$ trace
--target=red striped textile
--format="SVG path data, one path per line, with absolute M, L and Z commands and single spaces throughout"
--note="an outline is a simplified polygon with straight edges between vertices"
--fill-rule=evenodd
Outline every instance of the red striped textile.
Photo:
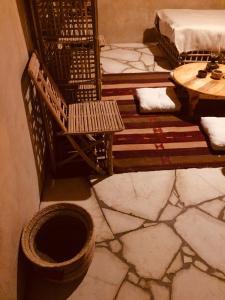
M 108 74 L 103 76 L 102 97 L 103 100 L 116 99 L 125 125 L 125 130 L 115 134 L 113 145 L 114 167 L 114 172 L 118 173 L 138 171 L 144 171 L 195 167 L 199 168 L 206 167 L 219 167 L 225 165 L 225 155 L 222 153 L 216 153 L 209 147 L 205 136 L 196 122 L 188 118 L 183 108 L 182 113 L 174 114 L 159 113 L 139 114 L 137 102 L 135 98 L 135 90 L 139 87 L 152 87 L 171 86 L 175 85 L 169 80 L 169 73 L 161 72 L 157 73 L 119 74 Z M 181 102 L 185 103 L 185 96 L 181 97 Z

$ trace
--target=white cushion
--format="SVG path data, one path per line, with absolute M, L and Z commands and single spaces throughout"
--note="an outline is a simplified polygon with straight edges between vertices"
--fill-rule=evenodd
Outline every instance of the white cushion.
M 216 150 L 225 150 L 225 117 L 201 117 L 201 124 L 205 132 L 208 136 L 210 141 L 211 147 Z
M 140 108 L 140 112 L 168 112 L 175 111 L 179 110 L 181 106 L 173 87 L 165 87 L 161 88 L 142 88 L 136 89 L 136 93 L 139 100 Z

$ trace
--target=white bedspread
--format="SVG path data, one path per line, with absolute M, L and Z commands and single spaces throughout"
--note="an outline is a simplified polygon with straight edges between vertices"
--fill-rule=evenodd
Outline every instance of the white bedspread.
M 175 44 L 179 52 L 179 53 L 197 50 L 209 50 L 216 51 L 225 50 L 225 10 L 203 10 L 181 9 L 164 9 L 156 11 L 159 18 L 159 29 L 161 33 L 169 38 L 171 42 Z

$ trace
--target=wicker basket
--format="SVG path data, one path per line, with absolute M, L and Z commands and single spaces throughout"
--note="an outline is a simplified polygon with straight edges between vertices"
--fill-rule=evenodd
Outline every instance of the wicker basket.
M 64 203 L 49 206 L 36 214 L 23 230 L 21 242 L 23 251 L 25 255 L 42 277 L 48 280 L 60 283 L 71 281 L 73 281 L 79 284 L 85 275 L 88 269 L 92 259 L 95 245 L 94 236 L 94 227 L 92 219 L 89 213 L 84 209 L 76 205 Z

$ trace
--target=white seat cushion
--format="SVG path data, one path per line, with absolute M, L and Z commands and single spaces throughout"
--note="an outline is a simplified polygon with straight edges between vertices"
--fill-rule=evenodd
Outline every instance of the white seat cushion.
M 210 143 L 212 148 L 216 150 L 225 150 L 225 117 L 202 117 L 201 120 L 201 124 L 206 134 L 208 135 Z
M 168 112 L 177 111 L 179 110 L 181 106 L 173 87 L 165 87 L 161 88 L 140 88 L 136 90 L 137 97 L 139 101 L 140 108 L 140 112 Z

